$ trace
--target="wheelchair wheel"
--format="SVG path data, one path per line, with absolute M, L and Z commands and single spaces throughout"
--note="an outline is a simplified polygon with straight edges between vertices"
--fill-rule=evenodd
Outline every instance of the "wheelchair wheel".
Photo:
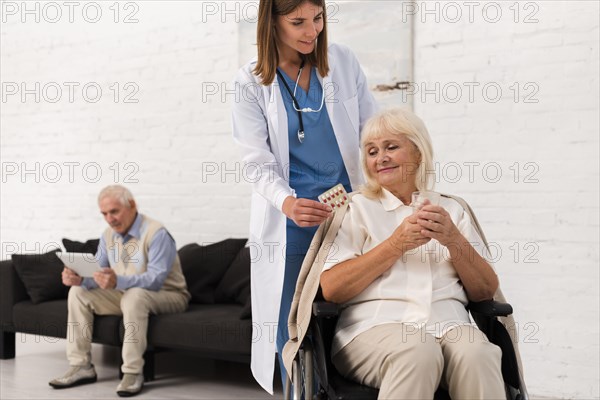
M 291 388 L 292 384 L 288 376 L 286 379 L 285 386 L 283 394 L 284 395 L 283 399 L 286 400 L 290 400 L 291 392 Z
M 305 341 L 302 348 L 297 355 L 292 364 L 292 374 L 291 379 L 287 381 L 284 393 L 284 399 L 301 400 L 312 400 L 314 393 L 314 382 L 313 351 L 312 346 L 309 341 Z
M 312 345 L 309 340 L 306 340 L 304 344 L 303 355 L 303 360 L 302 364 L 303 368 L 303 375 L 304 379 L 303 384 L 304 388 L 305 400 L 312 400 L 314 391 L 314 373 L 313 354 L 313 350 Z
M 302 400 L 302 391 L 303 387 L 302 380 L 302 369 L 299 362 L 298 356 L 293 362 L 292 371 L 292 389 L 293 391 L 292 396 L 292 400 Z

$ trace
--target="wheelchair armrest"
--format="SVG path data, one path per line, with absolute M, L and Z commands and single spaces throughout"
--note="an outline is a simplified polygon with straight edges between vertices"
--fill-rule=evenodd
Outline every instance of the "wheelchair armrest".
M 511 304 L 498 302 L 494 300 L 485 300 L 487 301 L 475 302 L 469 302 L 467 307 L 470 311 L 487 316 L 507 316 L 512 314 L 513 310 Z M 334 317 L 339 315 L 339 305 L 335 303 L 324 301 L 315 301 L 313 304 L 313 315 L 319 317 Z
M 492 300 L 487 300 L 479 302 L 469 302 L 467 307 L 470 312 L 479 314 L 490 317 L 505 316 L 511 315 L 513 313 L 513 309 L 511 305 L 507 303 L 503 303 Z
M 326 318 L 331 317 L 335 317 L 339 315 L 339 305 L 335 303 L 324 301 L 315 301 L 312 306 L 313 316 Z

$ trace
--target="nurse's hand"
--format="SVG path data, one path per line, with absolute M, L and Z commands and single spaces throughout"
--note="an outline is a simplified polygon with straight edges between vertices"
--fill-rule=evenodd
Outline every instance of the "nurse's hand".
M 318 226 L 328 218 L 332 215 L 333 209 L 329 206 L 313 200 L 302 198 L 296 198 L 292 196 L 288 196 L 284 201 L 282 208 L 285 215 L 296 223 L 299 227 L 305 227 Z

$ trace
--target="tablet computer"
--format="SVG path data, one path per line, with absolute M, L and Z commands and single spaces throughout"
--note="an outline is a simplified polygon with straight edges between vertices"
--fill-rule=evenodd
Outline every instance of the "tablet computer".
M 95 272 L 101 270 L 101 267 L 94 255 L 89 253 L 64 253 L 58 252 L 57 255 L 61 260 L 65 266 L 73 270 L 78 274 L 83 277 L 92 277 Z

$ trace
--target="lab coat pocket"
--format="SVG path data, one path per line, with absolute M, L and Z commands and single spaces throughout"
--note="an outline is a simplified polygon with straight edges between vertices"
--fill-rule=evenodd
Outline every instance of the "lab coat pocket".
M 250 227 L 249 229 L 251 238 L 258 239 L 262 238 L 265 223 L 267 208 L 267 201 L 264 197 L 257 193 L 253 193 L 251 199 L 251 204 Z
M 353 128 L 355 133 L 358 134 L 359 132 L 359 125 L 360 127 L 359 117 L 358 94 L 344 101 L 344 106 L 349 120 Z

